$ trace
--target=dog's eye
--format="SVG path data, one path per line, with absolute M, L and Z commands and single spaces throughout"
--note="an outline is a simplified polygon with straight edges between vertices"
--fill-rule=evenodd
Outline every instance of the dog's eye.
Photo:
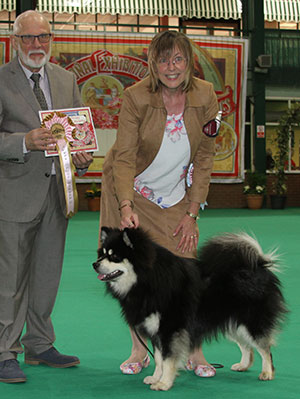
M 121 258 L 114 254 L 111 254 L 109 257 L 109 259 L 110 261 L 115 263 L 119 263 L 121 262 Z

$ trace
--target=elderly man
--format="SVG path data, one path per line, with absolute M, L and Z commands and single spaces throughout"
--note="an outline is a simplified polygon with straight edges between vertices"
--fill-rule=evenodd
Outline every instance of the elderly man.
M 80 96 L 74 75 L 55 65 L 48 63 L 51 52 L 51 43 L 53 38 L 48 21 L 40 13 L 30 10 L 18 16 L 14 24 L 12 44 L 18 56 L 0 68 L 1 91 L 0 96 L 0 276 L 0 381 L 10 383 L 25 382 L 26 378 L 17 361 L 17 354 L 25 351 L 25 363 L 36 365 L 42 363 L 53 367 L 66 368 L 80 363 L 76 356 L 61 355 L 53 346 L 55 337 L 51 316 L 59 284 L 62 268 L 67 222 L 65 211 L 65 202 L 61 171 L 57 157 L 45 157 L 44 151 L 53 149 L 56 143 L 51 131 L 40 127 L 39 109 L 61 109 L 81 106 Z M 73 155 L 73 162 L 77 169 L 85 170 L 92 161 L 92 156 L 84 152 Z M 22 329 L 26 323 L 26 330 L 21 340 Z

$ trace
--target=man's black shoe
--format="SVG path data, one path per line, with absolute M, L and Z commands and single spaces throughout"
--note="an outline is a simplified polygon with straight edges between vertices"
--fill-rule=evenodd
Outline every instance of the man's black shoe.
M 13 383 L 25 382 L 26 381 L 26 377 L 22 370 L 20 368 L 17 360 L 15 359 L 8 359 L 10 360 L 1 361 L 0 364 L 0 382 Z
M 25 363 L 30 365 L 34 365 L 45 364 L 51 367 L 58 368 L 66 368 L 74 366 L 79 364 L 80 360 L 76 356 L 72 356 L 64 355 L 60 353 L 53 347 L 52 347 L 43 353 L 36 355 L 25 354 Z

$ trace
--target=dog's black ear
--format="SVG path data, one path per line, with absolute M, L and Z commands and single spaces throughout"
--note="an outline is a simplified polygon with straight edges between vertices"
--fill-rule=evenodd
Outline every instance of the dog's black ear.
M 100 239 L 102 243 L 103 245 L 103 243 L 107 237 L 109 232 L 110 230 L 112 230 L 107 227 L 103 226 L 101 229 L 100 235 Z
M 123 232 L 123 240 L 126 245 L 127 246 L 133 249 L 133 245 L 127 233 L 128 229 L 125 229 Z

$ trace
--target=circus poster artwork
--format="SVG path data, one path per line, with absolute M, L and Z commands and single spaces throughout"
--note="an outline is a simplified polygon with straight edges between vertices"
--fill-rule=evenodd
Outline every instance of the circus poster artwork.
M 123 93 L 125 89 L 148 75 L 148 67 L 147 62 L 136 56 L 117 53 L 106 50 L 98 50 L 86 57 L 76 60 L 76 62 L 69 64 L 66 68 L 74 73 L 81 90 L 81 95 L 83 103 L 91 108 L 94 123 L 96 128 L 101 129 L 117 129 L 118 125 L 118 117 L 120 109 L 122 103 Z
M 5 31 L 0 31 L 0 66 L 8 62 L 9 62 L 12 57 L 12 48 L 10 43 L 11 39 L 11 36 L 9 32 Z
M 244 141 L 245 109 L 247 74 L 246 76 L 247 64 L 248 45 L 247 40 L 239 39 L 221 39 L 197 37 L 193 37 L 195 60 L 195 74 L 200 78 L 204 79 L 213 83 L 218 100 L 220 109 L 222 112 L 222 121 L 218 135 L 216 138 L 216 151 L 212 176 L 212 182 L 237 182 L 242 181 L 244 159 L 243 155 Z

